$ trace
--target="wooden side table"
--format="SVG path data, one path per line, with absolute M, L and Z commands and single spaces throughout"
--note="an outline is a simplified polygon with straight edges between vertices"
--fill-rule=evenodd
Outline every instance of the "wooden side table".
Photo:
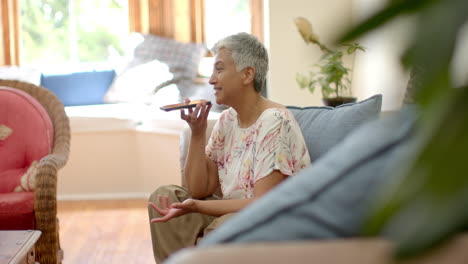
M 0 264 L 35 264 L 35 255 L 34 246 L 41 234 L 41 231 L 32 230 L 21 230 L 17 231 L 0 231 Z

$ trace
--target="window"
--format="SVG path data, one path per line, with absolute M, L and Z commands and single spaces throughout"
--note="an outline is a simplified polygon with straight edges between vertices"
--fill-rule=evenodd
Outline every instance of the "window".
M 252 33 L 262 40 L 262 32 L 259 28 L 261 19 L 261 1 L 257 0 L 232 0 L 228 1 L 210 0 L 204 0 L 204 13 L 205 21 L 204 26 L 205 42 L 207 47 L 211 49 L 217 41 L 230 35 L 242 32 Z M 201 62 L 199 69 L 199 74 L 208 78 L 211 74 L 214 61 L 214 58 L 210 57 L 205 57 Z
M 217 41 L 227 36 L 241 32 L 251 33 L 252 29 L 250 4 L 250 0 L 233 0 L 229 1 L 209 0 L 205 0 L 205 41 L 208 48 L 212 48 Z
M 34 65 L 78 63 L 107 61 L 112 55 L 123 54 L 121 40 L 127 38 L 129 30 L 128 7 L 128 0 L 20 0 L 20 48 L 21 64 Z

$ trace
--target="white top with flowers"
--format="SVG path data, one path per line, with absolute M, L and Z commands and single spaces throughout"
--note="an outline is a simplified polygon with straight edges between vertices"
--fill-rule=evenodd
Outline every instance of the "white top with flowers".
M 217 164 L 220 184 L 224 199 L 233 199 L 252 198 L 254 194 L 254 183 L 267 176 L 275 170 L 279 170 L 283 174 L 289 176 L 293 175 L 310 164 L 310 157 L 301 131 L 293 115 L 288 109 L 280 108 L 270 108 L 265 110 L 253 125 L 247 128 L 239 128 L 237 113 L 232 107 L 223 112 L 214 127 L 206 149 L 207 156 Z

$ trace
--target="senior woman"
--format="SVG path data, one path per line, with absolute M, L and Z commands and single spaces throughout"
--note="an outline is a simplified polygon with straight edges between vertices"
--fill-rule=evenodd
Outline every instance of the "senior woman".
M 161 262 L 174 252 L 185 247 L 196 245 L 197 241 L 232 215 L 256 200 L 280 183 L 289 176 L 293 175 L 310 164 L 310 157 L 300 129 L 293 115 L 282 105 L 271 101 L 261 96 L 261 91 L 264 87 L 268 68 L 268 55 L 264 46 L 252 34 L 241 33 L 224 38 L 216 43 L 212 50 L 215 57 L 213 72 L 209 81 L 213 85 L 217 103 L 226 105 L 231 107 L 224 111 L 215 125 L 208 143 L 204 142 L 207 128 L 207 117 L 211 107 L 204 102 L 197 105 L 195 109 L 181 110 L 181 118 L 187 122 L 191 129 L 191 139 L 183 176 L 188 188 L 171 185 L 158 188 L 150 197 L 149 212 L 154 255 L 157 262 Z M 216 199 L 213 195 L 219 187 L 222 192 L 222 199 Z

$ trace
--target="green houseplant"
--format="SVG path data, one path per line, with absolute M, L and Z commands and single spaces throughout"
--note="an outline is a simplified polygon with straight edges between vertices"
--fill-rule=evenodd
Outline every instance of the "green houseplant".
M 453 63 L 456 51 L 463 27 L 468 24 L 468 0 L 416 0 L 410 1 L 394 0 L 388 2 L 384 8 L 348 32 L 340 41 L 348 41 L 375 29 L 402 15 L 411 15 L 415 26 L 413 37 L 402 57 L 402 64 L 417 77 L 415 99 L 421 114 L 417 126 L 417 136 L 419 140 L 415 157 L 407 163 L 408 169 L 404 171 L 400 181 L 391 186 L 387 186 L 387 190 L 376 204 L 374 212 L 369 218 L 363 231 L 364 235 L 378 235 L 385 231 L 396 246 L 396 257 L 406 257 L 426 252 L 440 243 L 449 239 L 455 234 L 468 231 L 468 163 L 466 159 L 468 152 L 468 84 L 466 80 L 457 83 L 453 78 Z
M 299 17 L 295 19 L 296 26 L 306 44 L 314 44 L 318 46 L 323 53 L 319 63 L 314 65 L 320 70 L 316 71 L 309 71 L 309 74 L 296 73 L 296 81 L 301 89 L 307 88 L 310 92 L 314 92 L 317 86 L 321 87 L 324 105 L 335 106 L 346 103 L 355 102 L 356 98 L 352 97 L 351 88 L 351 81 L 349 77 L 351 70 L 343 65 L 343 55 L 351 55 L 359 50 L 364 51 L 364 48 L 357 43 L 347 44 L 342 44 L 338 49 L 332 49 L 328 47 L 320 41 L 318 36 L 313 32 L 311 23 L 305 18 Z

